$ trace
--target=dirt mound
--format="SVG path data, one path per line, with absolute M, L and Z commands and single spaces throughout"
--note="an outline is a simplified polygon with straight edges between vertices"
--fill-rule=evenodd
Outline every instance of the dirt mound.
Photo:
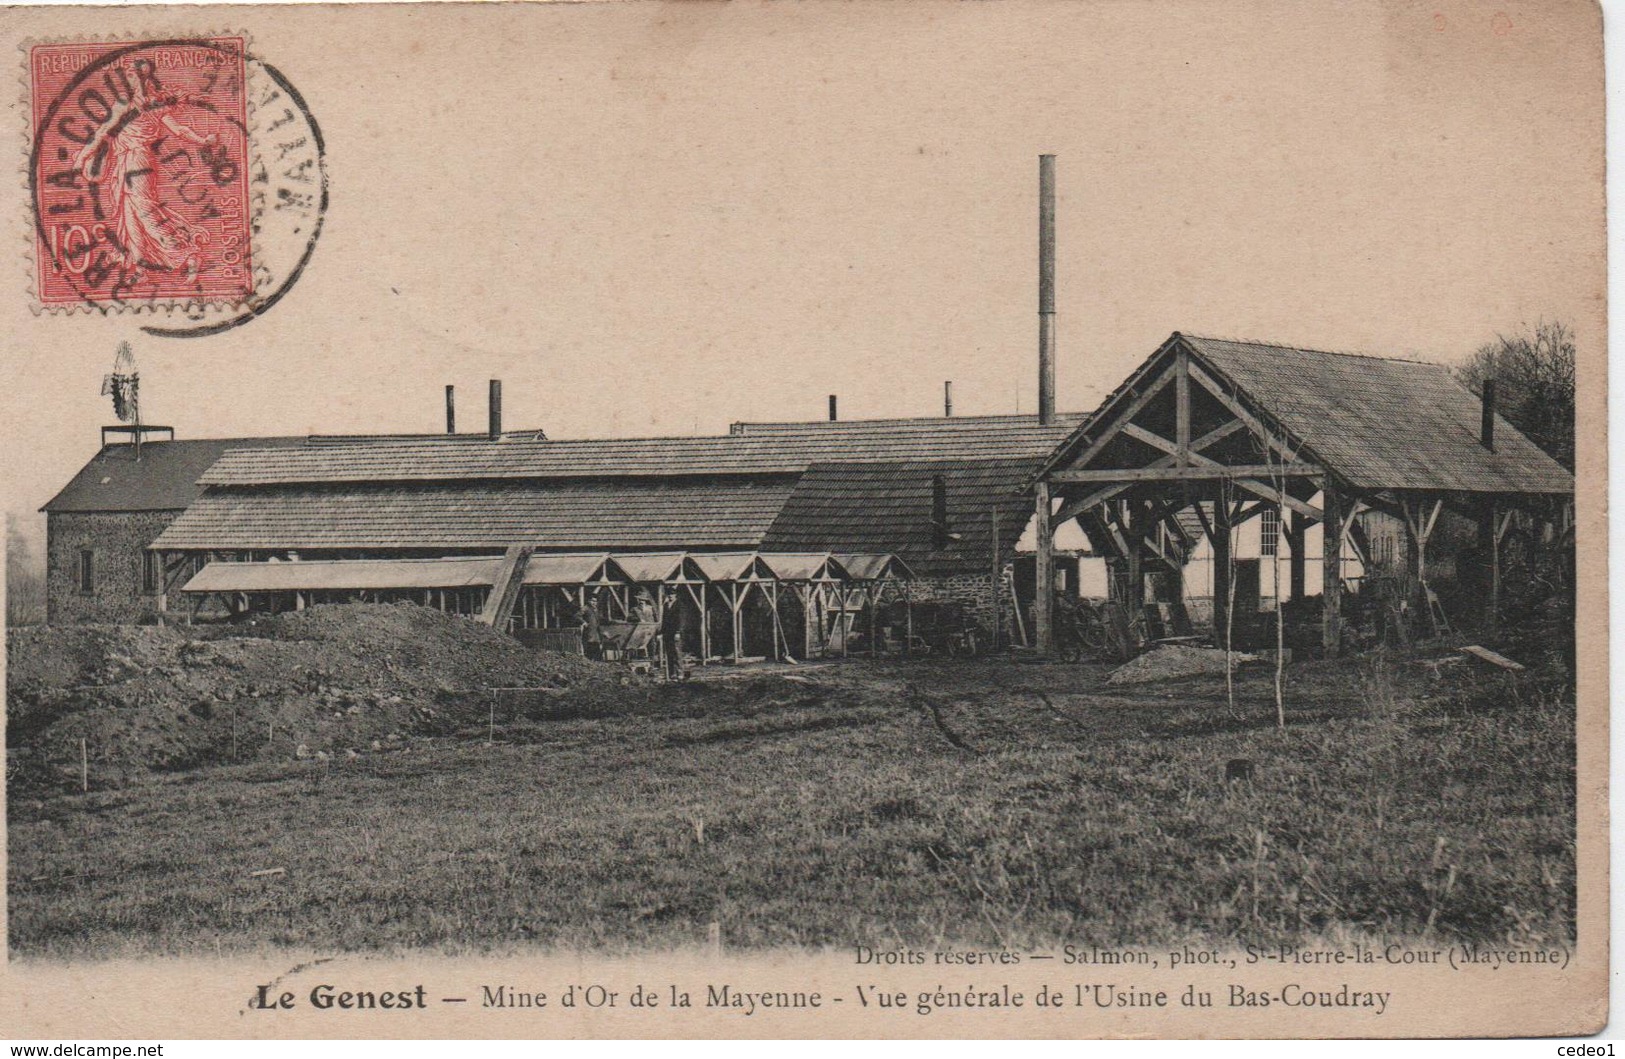
M 1179 645 L 1162 645 L 1144 653 L 1109 673 L 1106 683 L 1116 685 L 1140 683 L 1212 674 L 1224 675 L 1227 665 L 1226 654 L 1223 650 Z M 1229 666 L 1233 668 L 1245 662 L 1257 661 L 1259 656 L 1232 652 L 1229 657 Z
M 190 628 L 119 626 L 32 627 L 8 632 L 7 781 L 15 788 L 72 786 L 79 782 L 82 739 L 94 786 L 120 785 L 143 773 L 267 758 L 384 752 L 405 745 L 413 736 L 451 732 L 485 722 L 495 688 L 544 689 L 549 702 L 584 705 L 633 695 L 622 669 L 574 657 L 535 651 L 479 623 L 415 605 L 354 604 L 319 607 L 240 625 Z

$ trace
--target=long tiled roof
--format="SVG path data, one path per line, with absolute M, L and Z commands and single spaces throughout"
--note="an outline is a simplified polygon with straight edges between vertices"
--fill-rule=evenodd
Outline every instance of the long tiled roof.
M 305 436 L 143 442 L 138 461 L 130 443 L 106 444 L 42 510 L 53 513 L 99 512 L 180 511 L 199 495 L 198 478 L 227 451 L 236 447 L 250 447 L 262 450 L 306 444 Z
M 501 548 L 518 542 L 545 549 L 621 550 L 756 547 L 794 487 L 794 477 L 754 476 L 706 480 L 625 479 L 585 481 L 305 485 L 209 489 L 158 537 L 155 547 L 180 550 L 281 549 L 372 549 Z
M 1040 426 L 1037 415 L 997 414 L 973 416 L 796 421 L 741 421 L 731 424 L 730 433 L 736 435 L 772 435 L 816 433 L 826 435 L 864 435 L 874 437 L 917 431 L 924 425 L 937 432 L 947 434 L 976 434 L 992 429 L 1002 431 L 1019 430 Z M 1086 413 L 1056 413 L 1055 424 L 1064 427 L 1075 427 L 1086 418 Z
M 695 437 L 561 441 L 500 440 L 447 446 L 421 441 L 312 446 L 299 449 L 239 449 L 226 453 L 200 480 L 203 485 L 256 485 L 335 482 L 421 481 L 471 479 L 666 476 L 732 474 L 795 474 L 818 462 L 923 462 L 1008 458 L 1039 458 L 1049 453 L 1079 422 L 1070 415 L 1045 426 L 1032 417 L 856 421 L 850 423 L 781 425 L 767 432 Z
M 387 442 L 442 446 L 451 443 L 490 443 L 485 433 L 449 435 L 311 435 L 143 441 L 138 460 L 130 443 L 106 444 L 42 510 L 53 513 L 179 511 L 188 506 L 201 493 L 200 478 L 224 454 L 234 449 L 281 450 L 309 445 L 353 445 Z M 544 437 L 539 429 L 509 434 L 529 440 Z
M 920 575 L 934 576 L 991 569 L 993 512 L 999 509 L 1000 554 L 1008 560 L 1031 515 L 1031 502 L 1020 486 L 1038 466 L 1038 458 L 1019 460 L 990 460 L 931 465 L 901 464 L 819 464 L 807 469 L 767 532 L 762 547 L 771 550 L 894 552 Z M 943 550 L 933 548 L 933 478 L 944 478 L 950 539 Z
M 1573 475 L 1498 415 L 1493 452 L 1480 445 L 1481 401 L 1458 382 L 1447 365 L 1325 352 L 1273 345 L 1183 335 L 1193 353 L 1236 386 L 1258 410 L 1278 421 L 1332 471 L 1359 488 L 1539 494 L 1573 492 Z

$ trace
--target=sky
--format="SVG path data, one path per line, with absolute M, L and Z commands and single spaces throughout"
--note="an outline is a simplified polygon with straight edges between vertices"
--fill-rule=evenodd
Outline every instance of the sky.
M 1601 354 L 1604 292 L 1600 14 L 1588 3 L 1000 3 L 660 5 L 234 9 L 252 47 L 302 92 L 325 135 L 332 204 L 310 267 L 283 301 L 251 324 L 209 338 L 153 338 L 131 314 L 35 314 L 27 303 L 26 267 L 11 270 L 0 305 L 14 383 L 0 392 L 1 486 L 9 513 L 35 512 L 94 452 L 111 411 L 98 389 L 121 339 L 132 342 L 142 375 L 143 415 L 188 437 L 441 430 L 444 385 L 456 384 L 463 429 L 482 427 L 487 378 L 504 379 L 505 424 L 567 438 L 724 432 L 731 420 L 819 418 L 835 392 L 844 418 L 939 414 L 944 379 L 961 414 L 1035 410 L 1037 155 L 1058 155 L 1058 406 L 1088 411 L 1173 330 L 1431 360 L 1458 360 L 1492 337 L 1549 318 L 1571 323 L 1583 352 Z M 0 27 L 0 56 L 22 39 L 94 32 L 127 39 L 186 29 L 187 14 L 136 8 L 20 12 Z M 0 192 L 20 248 L 26 249 L 27 196 L 19 180 Z M 21 107 L 0 123 L 0 150 L 25 158 Z

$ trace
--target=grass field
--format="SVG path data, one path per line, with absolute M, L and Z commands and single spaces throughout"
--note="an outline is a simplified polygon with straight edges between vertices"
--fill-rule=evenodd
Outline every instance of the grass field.
M 1101 668 L 992 661 L 841 664 L 725 674 L 661 689 L 604 716 L 499 725 L 494 746 L 479 734 L 414 741 L 410 750 L 322 762 L 266 762 L 165 775 L 115 790 L 12 800 L 10 808 L 10 941 L 14 951 L 49 956 L 236 951 L 266 948 L 504 950 L 535 944 L 606 951 L 703 944 L 714 922 L 725 946 L 1263 942 L 1317 938 L 1536 940 L 1572 938 L 1574 915 L 1574 698 L 1557 668 L 1519 676 L 1455 665 L 1442 683 L 1406 659 L 1300 663 L 1288 669 L 1288 728 L 1276 730 L 1270 673 L 1243 673 L 1238 712 L 1227 709 L 1222 677 L 1106 689 Z M 1253 783 L 1226 783 L 1225 762 L 1242 756 L 1256 763 Z

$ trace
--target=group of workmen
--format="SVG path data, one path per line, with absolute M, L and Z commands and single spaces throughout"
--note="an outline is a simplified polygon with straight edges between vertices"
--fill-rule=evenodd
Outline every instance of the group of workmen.
M 637 626 L 658 625 L 659 660 L 668 679 L 678 680 L 686 678 L 683 650 L 682 621 L 674 592 L 669 594 L 663 607 L 658 607 L 648 588 L 638 587 L 632 600 L 629 618 Z M 593 589 L 587 595 L 584 606 L 576 607 L 566 598 L 559 618 L 563 628 L 579 627 L 582 633 L 583 650 L 588 657 L 602 658 L 614 639 L 605 635 L 604 600 L 601 590 Z

